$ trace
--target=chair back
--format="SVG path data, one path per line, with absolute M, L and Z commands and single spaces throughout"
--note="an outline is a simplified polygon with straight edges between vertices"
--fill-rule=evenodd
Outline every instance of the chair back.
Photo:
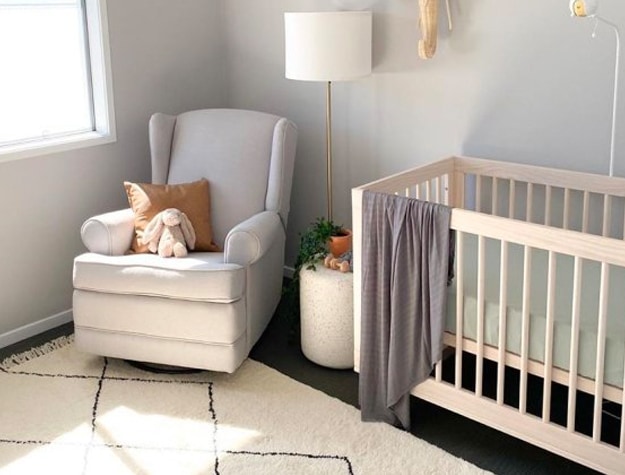
M 222 246 L 229 230 L 237 224 L 262 211 L 271 210 L 279 213 L 285 228 L 287 223 L 295 152 L 296 132 L 294 124 L 286 119 L 274 115 L 253 111 L 230 109 L 206 109 L 187 112 L 176 116 L 154 114 L 150 121 L 150 143 L 152 159 L 152 178 L 154 183 L 178 184 L 197 180 L 203 177 L 210 182 L 211 218 L 215 242 Z

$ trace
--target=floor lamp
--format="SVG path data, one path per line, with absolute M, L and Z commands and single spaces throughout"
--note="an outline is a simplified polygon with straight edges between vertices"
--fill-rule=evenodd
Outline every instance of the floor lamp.
M 616 131 L 616 122 L 618 98 L 619 73 L 620 53 L 620 33 L 617 25 L 597 15 L 598 4 L 598 0 L 570 0 L 570 9 L 573 16 L 593 18 L 597 23 L 601 22 L 611 27 L 615 31 L 616 45 L 616 51 L 614 79 L 612 118 L 610 157 L 609 170 L 609 177 L 613 176 L 614 168 Z M 592 37 L 595 38 L 595 33 L 593 30 Z
M 336 81 L 352 80 L 371 74 L 372 14 L 368 11 L 341 11 L 339 12 L 313 12 L 285 13 L 285 75 L 288 79 L 311 81 L 323 81 L 327 83 L 326 94 L 326 160 L 327 182 L 327 212 L 328 220 L 332 221 L 332 132 L 331 109 L 331 82 Z

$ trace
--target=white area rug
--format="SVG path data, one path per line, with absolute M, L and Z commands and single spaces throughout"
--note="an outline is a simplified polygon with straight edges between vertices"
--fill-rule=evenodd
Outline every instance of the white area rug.
M 464 474 L 485 473 L 478 468 L 408 434 L 384 424 L 362 423 L 356 409 L 250 359 L 233 375 L 206 372 L 190 375 L 163 375 L 144 372 L 118 360 L 108 359 L 77 352 L 70 340 L 60 339 L 29 354 L 10 358 L 0 365 L 0 474 L 7 474 L 205 474 Z

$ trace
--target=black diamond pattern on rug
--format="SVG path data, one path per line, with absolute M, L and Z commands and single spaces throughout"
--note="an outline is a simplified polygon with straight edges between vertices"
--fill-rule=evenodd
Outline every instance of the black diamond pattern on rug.
M 149 454 L 161 463 L 168 463 L 166 458 L 182 453 L 187 456 L 202 460 L 203 473 L 225 474 L 240 473 L 241 466 L 253 473 L 256 465 L 264 461 L 282 458 L 300 462 L 313 472 L 315 463 L 332 463 L 333 473 L 353 474 L 352 464 L 348 457 L 336 454 L 318 454 L 282 451 L 250 451 L 243 448 L 220 448 L 221 424 L 218 405 L 215 401 L 215 393 L 220 389 L 209 379 L 210 373 L 201 373 L 203 380 L 186 379 L 182 377 L 153 377 L 127 376 L 109 371 L 109 359 L 100 358 L 99 376 L 94 368 L 93 374 L 70 374 L 22 371 L 18 365 L 8 369 L 0 368 L 1 372 L 32 383 L 36 380 L 67 380 L 90 381 L 94 383 L 95 390 L 92 395 L 90 413 L 85 410 L 88 406 L 84 400 L 81 422 L 89 427 L 90 433 L 84 439 L 64 440 L 25 437 L 21 438 L 3 437 L 5 431 L 0 426 L 0 456 L 3 447 L 17 446 L 34 448 L 43 447 L 64 451 L 74 457 L 82 453 L 81 461 L 72 460 L 72 467 L 81 469 L 78 473 L 86 474 L 100 470 L 102 458 L 111 457 L 111 451 L 126 470 L 141 469 L 132 465 L 132 454 L 141 452 Z M 205 398 L 202 403 L 204 423 L 208 423 L 205 440 L 196 440 L 189 446 L 165 445 L 157 433 L 171 429 L 159 426 L 159 415 L 147 412 L 133 419 L 133 411 L 120 406 L 120 394 L 128 396 L 127 403 L 133 405 L 132 392 L 139 391 L 145 396 L 145 383 L 155 388 L 153 399 L 157 407 L 163 390 L 170 390 L 175 398 L 175 393 L 185 387 L 197 388 Z M 115 431 L 115 438 L 106 430 L 113 427 L 107 418 L 111 411 L 127 411 L 113 421 L 132 420 L 132 433 L 119 438 L 120 431 Z M 116 396 L 114 408 L 107 397 L 112 394 Z M 127 364 L 117 360 L 113 360 L 117 366 Z M 52 391 L 54 386 L 47 386 L 47 390 Z M 15 412 L 25 408 L 14 408 Z M 134 368 L 131 373 L 139 373 Z M 178 470 L 174 473 L 185 473 Z M 19 386 L 19 380 L 14 383 Z

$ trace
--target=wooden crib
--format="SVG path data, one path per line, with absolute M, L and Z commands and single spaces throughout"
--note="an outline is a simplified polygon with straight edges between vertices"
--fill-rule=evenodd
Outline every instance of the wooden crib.
M 430 379 L 413 389 L 411 394 L 605 473 L 625 473 L 625 395 L 624 388 L 625 370 L 625 179 L 465 157 L 451 157 L 352 189 L 354 267 L 355 369 L 359 372 L 361 299 L 362 195 L 365 190 L 396 194 L 449 205 L 453 208 L 451 224 L 456 233 L 455 281 L 449 292 L 449 314 L 444 339 L 447 357 L 437 365 Z

